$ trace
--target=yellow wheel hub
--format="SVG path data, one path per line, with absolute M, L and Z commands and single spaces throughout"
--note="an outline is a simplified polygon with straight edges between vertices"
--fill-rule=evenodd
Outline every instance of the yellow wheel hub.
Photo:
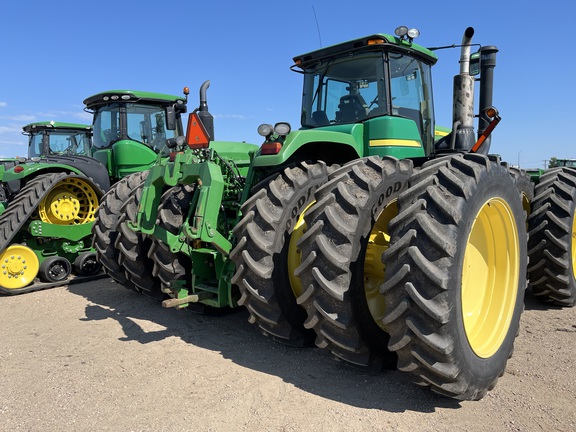
M 0 256 L 0 286 L 9 289 L 20 289 L 30 284 L 34 279 L 38 273 L 39 269 L 39 261 L 35 253 L 28 247 L 16 244 L 8 247 Z
M 98 206 L 98 200 L 96 192 L 89 183 L 82 179 L 76 178 L 69 178 L 63 180 L 50 190 L 48 194 L 41 200 L 38 209 L 39 218 L 44 222 L 60 225 L 71 225 L 88 223 L 95 219 L 95 212 Z
M 519 236 L 513 213 L 506 201 L 498 198 L 492 198 L 483 205 L 474 222 L 469 235 L 463 260 L 461 296 L 463 318 L 465 333 L 472 349 L 480 358 L 488 358 L 496 353 L 508 333 L 514 312 L 518 292 L 519 274 Z
M 366 250 L 364 269 L 364 290 L 368 307 L 373 318 L 380 328 L 385 329 L 382 321 L 385 310 L 385 302 L 384 297 L 380 292 L 380 287 L 384 281 L 385 277 L 385 266 L 382 262 L 382 254 L 387 250 L 390 239 L 388 232 L 388 226 L 391 219 L 398 214 L 397 202 L 396 200 L 387 205 L 377 218 L 371 232 Z
M 287 265 L 290 285 L 295 296 L 297 298 L 301 295 L 303 290 L 300 278 L 295 275 L 296 268 L 300 265 L 302 260 L 301 251 L 297 246 L 297 242 L 307 230 L 307 226 L 304 220 L 304 216 L 308 210 L 315 202 L 314 200 L 303 210 L 298 219 L 290 238 L 288 249 L 288 259 Z

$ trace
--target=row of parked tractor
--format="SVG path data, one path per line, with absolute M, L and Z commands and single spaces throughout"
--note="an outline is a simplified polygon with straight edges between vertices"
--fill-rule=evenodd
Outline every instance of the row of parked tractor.
M 186 112 L 186 97 L 134 91 L 113 91 L 95 94 L 84 101 L 87 110 L 93 114 L 93 125 L 47 121 L 32 123 L 23 127 L 23 133 L 28 136 L 28 156 L 0 159 L 0 246 L 1 256 L 0 293 L 15 294 L 79 281 L 99 275 L 102 267 L 92 246 L 92 229 L 100 200 L 112 185 L 128 175 L 149 169 L 165 148 L 166 140 L 182 134 L 180 113 Z
M 461 43 L 460 70 L 454 79 L 452 128 L 435 125 L 431 71 L 438 59 L 434 51 L 414 43 L 418 31 L 399 26 L 394 35 L 374 34 L 296 56 L 292 69 L 303 76 L 302 123 L 296 131 L 286 122 L 259 125 L 262 144 L 217 141 L 207 101 L 208 81 L 200 87 L 198 106 L 188 114 L 186 131 L 182 125 L 188 104 L 188 88 L 182 96 L 134 91 L 105 91 L 83 101 L 93 118 L 92 125 L 45 122 L 25 126 L 29 139 L 29 157 L 3 160 L 0 214 L 0 291 L 15 294 L 106 274 L 124 287 L 158 298 L 163 306 L 181 309 L 197 304 L 210 308 L 246 307 L 251 322 L 273 339 L 294 345 L 316 345 L 353 364 L 376 367 L 395 367 L 408 373 L 413 382 L 456 399 L 480 399 L 496 385 L 512 352 L 527 291 L 548 303 L 572 307 L 576 302 L 575 247 L 576 168 L 563 166 L 531 174 L 507 164 L 490 151 L 492 132 L 502 118 L 491 103 L 497 47 L 485 46 L 471 53 L 473 28 L 466 29 Z

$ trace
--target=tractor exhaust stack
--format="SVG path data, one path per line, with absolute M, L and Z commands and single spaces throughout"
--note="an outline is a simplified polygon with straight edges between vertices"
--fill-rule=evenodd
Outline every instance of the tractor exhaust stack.
M 200 103 L 199 107 L 197 111 L 198 116 L 202 123 L 207 133 L 209 134 L 210 140 L 214 141 L 214 120 L 213 116 L 209 113 L 208 109 L 207 100 L 207 90 L 210 85 L 210 80 L 207 80 L 201 85 L 199 95 L 200 99 Z
M 469 151 L 475 143 L 474 128 L 474 77 L 470 75 L 470 49 L 472 38 L 474 31 L 473 27 L 468 27 L 465 32 L 462 41 L 462 45 L 460 61 L 460 73 L 454 77 L 453 110 L 453 117 L 454 149 L 458 151 Z

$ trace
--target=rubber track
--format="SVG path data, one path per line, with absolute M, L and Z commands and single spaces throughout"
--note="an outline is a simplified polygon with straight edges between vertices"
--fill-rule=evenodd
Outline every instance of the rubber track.
M 315 193 L 316 204 L 304 215 L 309 230 L 303 235 L 298 244 L 302 251 L 302 263 L 296 270 L 302 281 L 304 291 L 297 302 L 306 308 L 308 316 L 305 326 L 314 329 L 317 335 L 316 344 L 320 347 L 329 349 L 336 356 L 354 364 L 381 367 L 395 366 L 396 358 L 387 349 L 388 336 L 376 323 L 368 308 L 364 283 L 364 261 L 371 259 L 380 261 L 381 257 L 366 257 L 368 239 L 376 218 L 384 208 L 393 201 L 407 184 L 412 172 L 412 163 L 409 159 L 400 161 L 394 158 L 368 157 L 345 165 L 331 174 L 330 181 Z
M 386 299 L 386 311 L 383 321 L 390 334 L 389 348 L 398 354 L 398 368 L 409 373 L 416 384 L 429 387 L 435 392 L 462 400 L 479 399 L 495 386 L 499 376 L 504 373 L 505 365 L 501 357 L 491 362 L 491 374 L 480 379 L 463 364 L 461 349 L 465 339 L 454 315 L 457 288 L 452 285 L 454 277 L 462 270 L 454 258 L 457 253 L 456 240 L 461 229 L 467 222 L 464 218 L 466 204 L 473 196 L 483 190 L 479 184 L 483 172 L 489 173 L 495 170 L 497 176 L 504 176 L 504 168 L 482 155 L 467 154 L 430 161 L 417 171 L 411 180 L 411 187 L 398 199 L 399 213 L 390 223 L 391 245 L 383 255 L 388 277 L 381 289 Z M 524 286 L 518 294 L 516 314 L 521 313 Z M 518 332 L 518 323 L 513 320 L 508 336 L 514 338 Z M 526 233 L 518 232 L 522 248 Z M 522 284 L 522 270 L 527 268 L 527 259 L 520 266 Z M 512 346 L 503 356 L 507 359 L 513 350 Z M 519 207 L 518 201 L 513 205 Z
M 259 326 L 263 333 L 286 343 L 297 345 L 313 345 L 314 333 L 305 329 L 303 324 L 307 314 L 298 306 L 290 284 L 286 260 L 289 238 L 300 214 L 312 200 L 314 190 L 328 180 L 328 168 L 323 162 L 312 164 L 301 162 L 261 182 L 259 188 L 254 190 L 251 196 L 243 205 L 241 209 L 243 216 L 233 231 L 238 242 L 229 257 L 236 264 L 236 272 L 231 282 L 239 286 L 241 293 L 239 304 L 245 306 L 250 314 L 249 321 Z
M 576 302 L 576 282 L 574 276 L 572 249 L 572 242 L 576 241 L 572 236 L 573 221 L 576 216 L 576 169 L 564 167 L 547 170 L 542 176 L 539 183 L 536 187 L 535 197 L 532 203 L 532 212 L 529 219 L 529 246 L 530 266 L 528 270 L 529 274 L 529 285 L 533 295 L 545 301 L 561 306 L 574 306 Z
M 0 251 L 6 250 L 13 238 L 30 218 L 43 198 L 48 194 L 50 190 L 62 180 L 71 177 L 69 173 L 52 173 L 38 176 L 28 182 L 21 190 L 14 200 L 9 203 L 8 207 L 0 216 Z

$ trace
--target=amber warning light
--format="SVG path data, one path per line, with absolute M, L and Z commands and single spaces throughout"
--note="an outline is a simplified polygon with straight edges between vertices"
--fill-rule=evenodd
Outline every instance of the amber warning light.
M 208 148 L 210 140 L 209 136 L 205 129 L 196 112 L 192 112 L 188 117 L 188 121 L 186 139 L 187 144 L 191 149 Z

